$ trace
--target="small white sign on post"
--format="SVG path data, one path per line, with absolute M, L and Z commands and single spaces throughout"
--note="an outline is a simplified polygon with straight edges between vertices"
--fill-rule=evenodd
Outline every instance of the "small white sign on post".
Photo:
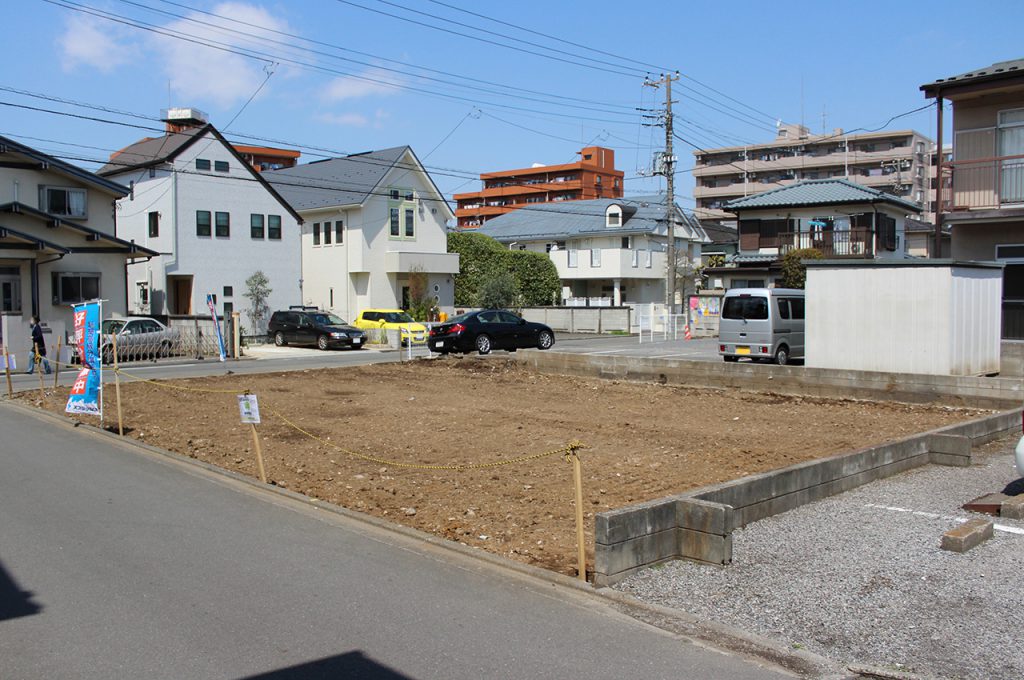
M 238 395 L 238 400 L 241 419 L 242 424 L 260 424 L 260 417 L 257 396 L 250 394 Z
M 7 369 L 13 372 L 17 370 L 17 366 L 16 355 L 12 354 L 8 354 L 5 356 L 0 354 L 0 370 Z

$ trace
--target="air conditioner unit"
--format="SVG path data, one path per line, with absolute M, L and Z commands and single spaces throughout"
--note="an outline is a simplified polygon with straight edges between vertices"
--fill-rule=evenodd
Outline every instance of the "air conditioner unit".
M 850 243 L 851 253 L 855 255 L 860 255 L 864 254 L 865 248 L 865 242 L 855 241 Z

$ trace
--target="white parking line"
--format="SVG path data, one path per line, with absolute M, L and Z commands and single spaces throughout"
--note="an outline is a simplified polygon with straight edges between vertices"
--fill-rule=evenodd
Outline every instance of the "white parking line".
M 629 348 L 622 348 L 624 349 L 608 350 L 588 352 L 584 352 L 583 354 L 588 355 L 613 354 L 611 353 L 627 352 L 634 351 Z
M 868 503 L 865 507 L 888 510 L 890 511 L 907 513 L 933 519 L 941 519 L 963 523 L 968 520 L 965 518 L 947 516 L 926 512 L 891 506 L 878 505 Z M 1024 529 L 998 524 L 993 524 L 994 530 L 1002 531 L 1013 534 L 1024 535 Z

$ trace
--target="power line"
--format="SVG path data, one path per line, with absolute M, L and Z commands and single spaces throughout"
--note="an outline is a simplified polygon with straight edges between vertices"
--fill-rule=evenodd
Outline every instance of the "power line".
M 629 72 L 611 69 L 586 63 L 563 58 L 526 49 L 473 35 L 434 25 L 358 4 L 349 0 L 335 0 L 337 2 L 371 12 L 438 31 L 528 54 L 585 68 L 633 78 L 637 77 L 638 71 Z M 412 12 L 429 16 L 434 16 L 382 0 L 378 1 Z M 437 17 L 433 17 L 454 24 L 465 25 L 454 21 Z M 488 33 L 494 33 L 477 27 L 469 26 L 475 30 Z M 549 48 L 542 48 L 552 51 L 559 51 Z
M 373 83 L 398 91 L 414 92 L 422 96 L 456 101 L 473 104 L 484 104 L 506 109 L 553 115 L 562 115 L 530 108 L 497 102 L 481 102 L 481 100 L 444 92 L 429 90 L 404 83 L 399 83 L 341 70 L 320 64 L 311 63 L 288 57 L 259 52 L 247 48 L 227 45 L 215 40 L 202 40 L 190 34 L 159 27 L 137 19 L 127 19 L 111 13 L 67 0 L 43 0 L 44 2 L 114 22 L 229 53 L 257 60 L 267 64 L 276 61 L 292 65 L 298 68 L 343 76 L 356 80 Z M 590 116 L 574 115 L 576 119 L 618 124 L 630 122 L 622 119 L 614 120 Z M 550 105 L 577 109 L 586 108 L 555 102 L 540 102 Z M 600 111 L 610 115 L 617 115 L 633 118 L 627 114 L 616 111 Z M 478 90 L 482 89 L 452 84 L 455 86 Z M 502 96 L 510 96 L 503 93 L 493 93 Z M 424 76 L 416 76 L 420 78 L 430 79 Z

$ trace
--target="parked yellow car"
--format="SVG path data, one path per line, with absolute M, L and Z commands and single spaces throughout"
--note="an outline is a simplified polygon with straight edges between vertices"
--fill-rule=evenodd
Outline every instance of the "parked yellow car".
M 427 327 L 417 322 L 405 311 L 398 309 L 369 309 L 359 312 L 353 323 L 358 328 L 366 330 L 380 329 L 401 331 L 401 344 L 406 345 L 410 342 L 414 344 L 422 344 L 426 342 L 427 336 Z

